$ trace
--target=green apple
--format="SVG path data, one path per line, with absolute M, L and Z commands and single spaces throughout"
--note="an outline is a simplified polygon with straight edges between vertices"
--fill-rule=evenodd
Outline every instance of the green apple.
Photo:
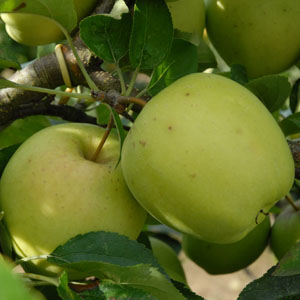
M 58 26 L 54 22 L 47 18 L 42 16 L 30 14 L 20 13 L 4 13 L 0 15 L 2 19 L 6 25 L 6 30 L 10 37 L 14 40 L 22 44 L 33 46 L 42 45 L 60 41 L 60 40 L 64 39 L 64 35 Z M 73 0 L 78 21 L 88 15 L 98 2 L 97 0 Z
M 46 128 L 36 133 L 23 143 L 10 160 L 4 171 L 0 183 L 0 209 L 4 211 L 4 222 L 12 238 L 14 248 L 18 256 L 25 257 L 51 253 L 57 246 L 66 242 L 71 238 L 77 235 L 92 231 L 106 231 L 117 232 L 127 236 L 132 239 L 136 239 L 144 224 L 146 213 L 131 195 L 124 181 L 122 172 L 120 167 L 115 168 L 119 155 L 119 142 L 117 137 L 111 134 L 105 144 L 96 162 L 90 160 L 105 130 L 95 125 L 72 123 L 67 123 Z M 45 260 L 34 261 L 35 272 L 48 274 L 55 273 L 58 269 L 48 264 Z
M 291 67 L 300 57 L 300 38 L 300 1 L 293 0 L 206 0 L 206 26 L 209 38 L 216 49 L 223 59 L 230 65 L 236 63 L 241 64 L 245 66 L 250 77 L 258 77 L 268 74 L 279 73 Z
M 161 222 L 178 230 L 210 242 L 219 243 L 232 243 L 241 239 L 264 219 L 264 214 L 280 199 L 291 189 L 294 177 L 294 164 L 290 149 L 282 132 L 275 120 L 262 103 L 248 89 L 225 77 L 213 74 L 195 73 L 179 79 L 152 98 L 139 115 L 124 142 L 121 161 L 125 179 L 129 188 L 135 197 L 148 212 Z
M 171 14 L 174 29 L 180 30 L 178 31 L 182 32 L 192 34 L 192 39 L 198 39 L 202 37 L 203 32 L 205 25 L 205 8 L 203 0 L 165 0 Z
M 182 247 L 185 253 L 191 260 L 211 274 L 224 274 L 234 272 L 242 269 L 246 267 L 256 260 L 261 255 L 268 243 L 270 228 L 270 222 L 269 217 L 267 217 L 241 240 L 234 243 L 226 244 L 220 244 L 212 243 L 201 240 L 189 235 L 183 235 Z
M 287 206 L 279 215 L 276 219 L 272 227 L 271 233 L 271 237 L 270 242 L 271 248 L 275 255 L 279 261 L 290 249 L 290 248 L 300 241 L 300 210 L 296 211 L 292 206 Z M 300 208 L 300 200 L 299 200 L 294 203 Z
M 156 238 L 152 237 L 149 238 L 150 241 L 154 257 L 156 258 L 158 262 L 163 268 L 170 277 L 172 279 L 179 282 L 186 284 L 186 280 L 184 272 L 181 264 L 175 251 L 168 245 L 164 242 Z

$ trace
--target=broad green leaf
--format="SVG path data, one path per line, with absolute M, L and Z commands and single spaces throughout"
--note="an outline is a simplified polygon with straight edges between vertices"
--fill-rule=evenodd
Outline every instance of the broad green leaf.
M 12 156 L 18 148 L 20 145 L 21 144 L 17 144 L 1 149 L 0 150 L 0 178 L 8 162 Z
M 2 251 L 2 253 L 8 257 L 12 258 L 12 243 L 11 238 L 5 226 L 1 220 L 0 222 L 0 244 Z
M 300 273 L 300 243 L 297 243 L 296 245 L 289 250 L 279 262 L 279 263 L 274 272 L 273 275 L 278 276 L 284 276 L 299 275 Z
M 179 78 L 189 74 L 197 72 L 198 66 L 198 62 L 197 47 L 189 42 L 185 40 L 179 39 L 174 39 L 170 53 L 166 59 L 158 66 L 155 69 L 149 85 L 149 89 L 152 96 L 153 96 Z
M 108 106 L 102 103 L 96 107 L 97 121 L 98 124 L 107 124 L 109 120 L 110 114 L 111 114 L 110 110 Z
M 300 112 L 296 112 L 298 113 L 295 113 L 282 120 L 279 124 L 281 128 L 286 136 L 300 132 Z
M 159 300 L 158 298 L 152 296 L 147 292 L 140 289 L 135 288 L 128 286 L 120 284 L 115 284 L 110 282 L 102 281 L 100 285 L 100 288 L 106 297 L 106 299 L 125 300 Z
M 74 6 L 73 0 L 38 0 L 40 1 L 32 0 L 4 0 L 0 2 L 0 12 L 15 12 L 22 13 L 35 14 L 47 17 L 53 19 L 66 28 L 69 32 L 76 27 L 77 18 Z
M 59 285 L 57 288 L 58 293 L 62 300 L 81 300 L 82 298 L 73 291 L 70 288 L 68 284 L 68 277 L 66 272 L 63 272 L 59 280 Z
M 248 79 L 246 69 L 243 65 L 237 64 L 233 64 L 231 67 L 230 74 L 230 78 L 235 81 L 241 84 L 242 85 L 244 85 L 248 83 Z
M 216 68 L 217 66 L 217 62 L 215 56 L 213 52 L 205 42 L 201 39 L 198 46 L 198 72 L 202 72 L 207 69 L 210 68 Z
M 42 129 L 51 125 L 50 121 L 44 116 L 31 116 L 25 118 L 16 120 L 7 127 L 4 130 L 0 131 L 0 149 L 2 149 L 19 144 L 23 142 L 32 135 L 38 131 Z
M 121 266 L 131 266 L 144 263 L 157 268 L 161 268 L 154 257 L 153 258 L 152 252 L 143 245 L 129 239 L 128 237 L 111 232 L 100 231 L 98 232 L 92 232 L 74 237 L 65 244 L 56 248 L 48 259 L 52 263 L 62 265 L 79 262 L 100 262 L 113 264 Z
M 130 14 L 126 13 L 127 14 L 123 14 L 121 19 L 116 19 L 108 15 L 99 15 L 91 16 L 86 18 L 80 22 L 80 34 L 81 38 L 85 43 L 96 55 L 100 57 L 104 60 L 110 63 L 118 63 L 121 58 L 125 56 L 128 51 L 129 43 L 132 21 Z
M 36 295 L 31 294 L 27 287 L 26 287 L 18 276 L 17 274 L 13 274 L 11 269 L 1 260 L 0 261 L 0 281 L 1 285 L 0 292 L 0 299 L 7 300 L 36 300 L 40 299 L 35 296 Z
M 282 76 L 278 75 L 268 75 L 253 80 L 246 84 L 245 86 L 257 96 L 268 109 L 270 112 L 274 112 L 280 109 L 288 98 L 290 94 L 291 90 L 291 86 L 289 82 L 287 77 Z
M 300 79 L 298 79 L 294 84 L 292 88 L 292 90 L 290 96 L 290 108 L 293 113 L 296 112 L 297 108 L 299 104 L 300 98 Z
M 262 277 L 248 284 L 238 297 L 238 300 L 252 300 L 256 299 L 271 300 L 300 300 L 300 275 L 281 277 L 283 276 L 272 276 L 275 269 L 275 265 Z
M 146 70 L 148 69 L 152 69 L 163 61 L 167 56 L 171 47 L 173 35 L 173 28 L 171 16 L 164 0 L 136 0 L 134 11 L 133 26 L 130 41 L 129 56 L 132 67 Z

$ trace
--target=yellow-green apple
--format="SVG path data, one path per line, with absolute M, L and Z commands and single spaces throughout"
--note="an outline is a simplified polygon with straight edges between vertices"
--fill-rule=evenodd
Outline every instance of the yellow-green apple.
M 42 45 L 60 41 L 65 38 L 60 28 L 51 20 L 45 17 L 38 15 L 29 14 L 21 13 L 2 13 L 1 17 L 5 24 L 6 30 L 10 37 L 16 41 L 22 44 L 33 46 Z M 73 0 L 78 22 L 83 18 L 88 15 L 98 2 L 97 0 L 88 0 L 84 1 L 80 0 Z
M 205 25 L 205 8 L 203 0 L 165 0 L 171 14 L 174 29 L 176 29 L 181 32 L 191 34 L 191 40 L 197 42 L 202 36 Z
M 245 66 L 250 77 L 257 77 L 269 74 L 278 73 L 284 71 L 293 65 L 300 57 L 300 38 L 300 2 L 292 0 L 206 0 L 206 26 L 209 38 L 216 49 L 223 59 L 230 65 L 236 63 L 241 64 Z
M 271 248 L 275 255 L 279 261 L 290 249 L 290 248 L 300 241 L 300 199 L 294 203 L 299 207 L 299 211 L 297 211 L 291 206 L 287 206 L 279 215 L 276 219 L 272 227 L 271 233 L 271 237 L 270 242 Z
M 127 236 L 132 239 L 136 239 L 142 228 L 146 217 L 146 213 L 131 195 L 124 180 L 120 166 L 115 168 L 119 154 L 119 142 L 117 137 L 111 134 L 106 142 L 96 162 L 91 160 L 105 130 L 95 125 L 72 123 L 66 123 L 41 130 L 24 142 L 12 157 L 5 169 L 0 182 L 0 206 L 4 213 L 4 222 L 12 238 L 14 248 L 19 257 L 26 257 L 51 253 L 57 246 L 66 242 L 74 236 L 92 231 L 107 231 L 116 232 Z M 47 273 L 51 274 L 57 272 L 57 268 L 48 264 L 46 260 L 37 260 L 31 267 L 36 272 Z
M 243 269 L 252 263 L 262 254 L 268 243 L 270 228 L 270 222 L 269 217 L 267 217 L 241 240 L 234 243 L 226 244 L 219 244 L 207 242 L 185 234 L 183 235 L 182 246 L 185 253 L 191 260 L 211 274 L 224 274 L 234 272 Z
M 170 277 L 172 279 L 186 284 L 186 280 L 184 272 L 181 264 L 175 251 L 168 245 L 164 242 L 159 239 L 152 237 L 149 238 L 150 241 L 154 257 L 157 257 L 156 258 L 158 262 L 163 268 Z
M 228 78 L 216 74 L 194 73 L 177 80 L 152 98 L 139 115 L 124 142 L 122 153 L 122 168 L 126 182 L 133 195 L 148 212 L 161 222 L 178 230 L 210 242 L 219 243 L 232 243 L 241 239 L 264 219 L 264 214 L 291 189 L 294 177 L 294 162 L 284 135 L 273 117 L 257 97 L 244 87 Z

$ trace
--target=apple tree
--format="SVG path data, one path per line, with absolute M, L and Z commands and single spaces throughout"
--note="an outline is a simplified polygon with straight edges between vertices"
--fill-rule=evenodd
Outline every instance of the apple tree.
M 262 276 L 244 287 L 237 299 L 300 299 L 300 204 L 296 201 L 300 194 L 300 145 L 299 141 L 300 123 L 299 107 L 300 97 L 300 2 L 296 0 L 93 0 L 86 1 L 68 0 L 2 0 L 0 4 L 0 77 L 0 282 L 0 298 L 5 300 L 42 299 L 143 299 L 164 300 L 205 299 L 190 289 L 178 255 L 181 250 L 192 260 L 210 274 L 224 274 L 247 268 L 270 246 L 278 262 Z

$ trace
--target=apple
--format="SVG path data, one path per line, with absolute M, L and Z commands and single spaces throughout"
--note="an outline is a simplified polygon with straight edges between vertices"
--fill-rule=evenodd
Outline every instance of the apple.
M 246 67 L 249 77 L 257 77 L 269 74 L 279 73 L 286 70 L 294 64 L 300 56 L 300 43 L 296 42 L 300 39 L 300 2 L 292 0 L 206 0 L 206 27 L 209 38 L 216 49 L 223 59 L 230 65 L 235 63 L 244 65 Z
M 152 249 L 154 257 L 156 258 L 158 262 L 163 268 L 170 277 L 172 279 L 179 282 L 186 284 L 186 280 L 184 272 L 181 264 L 175 251 L 168 245 L 164 242 L 159 239 L 153 237 L 149 237 L 150 242 Z
M 300 242 L 300 210 L 296 211 L 292 206 L 287 206 L 279 215 L 276 219 L 272 227 L 271 233 L 271 237 L 270 242 L 271 248 L 278 260 L 280 260 L 296 243 Z M 299 200 L 294 203 L 300 208 L 300 200 Z
M 270 228 L 270 222 L 269 217 L 267 217 L 241 240 L 234 243 L 226 244 L 220 244 L 212 243 L 201 240 L 189 235 L 183 235 L 182 246 L 185 253 L 191 260 L 211 274 L 222 274 L 231 273 L 242 269 L 246 267 L 256 260 L 261 255 L 268 243 Z
M 117 136 L 110 134 L 96 162 L 90 160 L 101 139 L 105 130 L 95 125 L 72 123 L 67 123 L 46 128 L 36 133 L 23 143 L 12 157 L 5 169 L 0 182 L 0 208 L 4 213 L 4 222 L 12 238 L 14 249 L 18 256 L 24 257 L 49 254 L 58 246 L 66 242 L 74 236 L 92 231 L 107 231 L 116 232 L 127 236 L 132 239 L 136 239 L 144 224 L 146 213 L 131 195 L 124 181 L 121 166 L 115 168 L 119 155 L 120 148 Z M 36 272 L 53 275 L 59 269 L 51 265 L 46 260 L 37 260 L 29 267 Z
M 166 3 L 171 14 L 174 29 L 176 29 L 182 32 L 191 34 L 192 41 L 194 40 L 196 41 L 202 37 L 205 24 L 205 8 L 203 0 L 165 0 Z
M 64 39 L 64 35 L 58 26 L 54 22 L 47 18 L 39 15 L 28 14 L 22 13 L 2 13 L 1 17 L 5 24 L 6 30 L 11 38 L 19 43 L 31 46 L 43 45 L 59 41 Z M 88 0 L 84 1 L 80 0 L 73 0 L 77 17 L 78 22 L 83 18 L 88 15 L 98 2 L 97 0 Z
M 290 190 L 294 177 L 294 162 L 284 135 L 273 117 L 257 97 L 244 87 L 230 79 L 220 75 L 201 73 L 194 73 L 181 78 L 170 85 L 152 98 L 139 115 L 124 141 L 121 162 L 124 176 L 129 188 L 139 203 L 153 216 L 161 222 L 182 232 L 193 235 L 203 240 L 216 243 L 232 243 L 241 239 L 263 220 L 270 208 Z

